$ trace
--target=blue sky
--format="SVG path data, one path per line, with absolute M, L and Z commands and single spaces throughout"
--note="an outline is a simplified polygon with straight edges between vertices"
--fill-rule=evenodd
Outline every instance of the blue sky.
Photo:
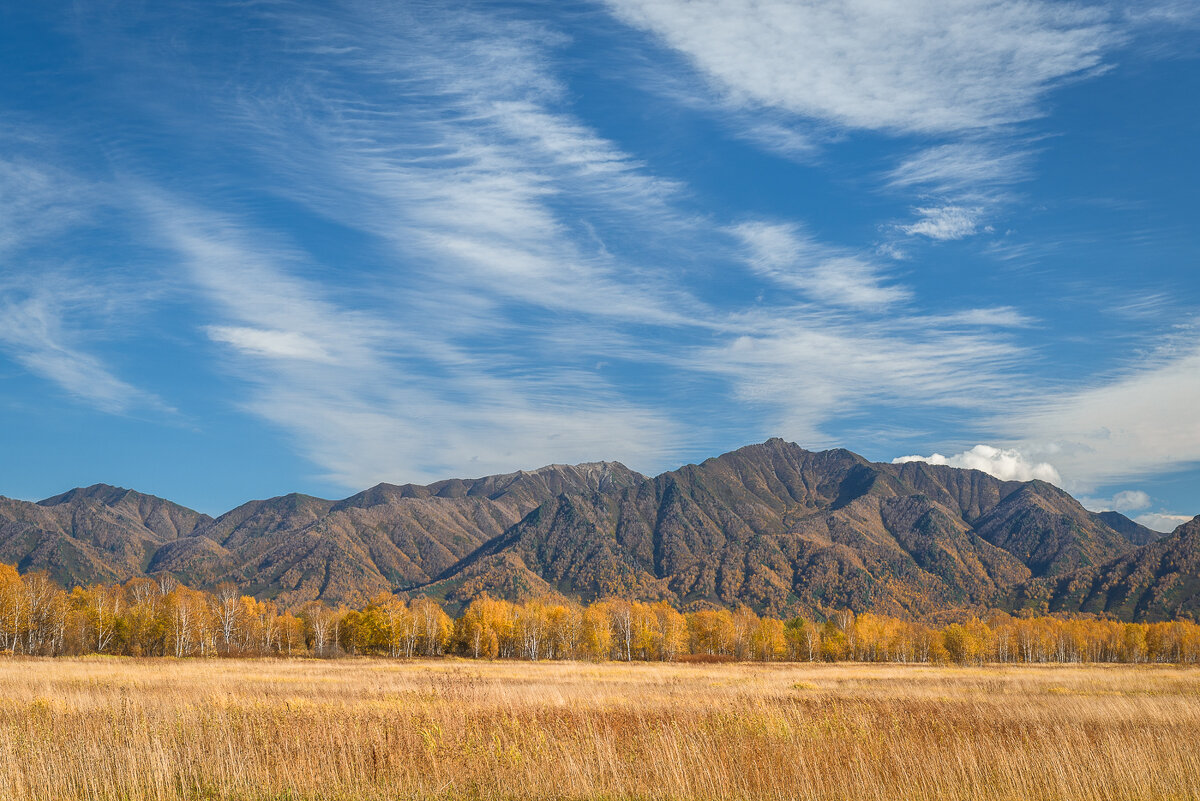
M 594 3 L 213 2 L 85 3 L 8 4 L 0 19 L 0 494 L 34 499 L 94 481 L 133 486 L 215 514 L 248 499 L 297 490 L 336 498 L 373 484 L 489 474 L 550 463 L 616 459 L 649 474 L 777 435 L 811 448 L 844 446 L 881 462 L 914 455 L 1016 478 L 1047 477 L 1099 508 L 1118 508 L 1162 529 L 1200 511 L 1200 232 L 1200 108 L 1200 13 L 1192 2 L 1087 3 L 920 0 L 905 3 L 736 0 L 611 0 Z

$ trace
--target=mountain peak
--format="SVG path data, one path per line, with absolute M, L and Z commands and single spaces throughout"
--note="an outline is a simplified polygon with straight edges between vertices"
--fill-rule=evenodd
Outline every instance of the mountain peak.
M 1109 510 L 1109 511 L 1094 512 L 1093 516 L 1117 532 L 1136 545 L 1144 545 L 1163 538 L 1166 534 L 1148 528 L 1127 517 L 1119 512 Z
M 1180 536 L 1200 536 L 1200 515 L 1196 515 L 1193 519 L 1182 524 L 1167 536 L 1179 535 Z
M 147 498 L 170 503 L 154 496 L 145 494 L 126 488 L 102 483 L 98 483 L 85 487 L 77 487 L 55 496 L 38 501 L 39 506 L 56 506 L 78 500 L 96 500 L 105 505 L 112 506 L 128 498 Z
M 613 460 L 559 464 L 477 478 L 452 478 L 426 485 L 381 483 L 338 502 L 295 493 L 244 504 L 214 520 L 158 498 L 104 483 L 77 488 L 37 503 L 0 503 L 0 560 L 51 569 L 66 584 L 118 579 L 164 569 L 194 587 L 234 580 L 284 603 L 360 600 L 380 591 L 433 592 L 453 603 L 464 603 L 484 591 L 498 596 L 555 590 L 585 599 L 614 595 L 687 604 L 749 605 L 778 613 L 843 608 L 916 616 L 966 605 L 1006 604 L 1019 585 L 1045 595 L 1054 583 L 1136 552 L 1148 556 L 1149 576 L 1172 576 L 1200 550 L 1200 515 L 1163 543 L 1136 547 L 1149 533 L 1122 516 L 1089 513 L 1065 491 L 1044 482 L 1003 481 L 982 472 L 921 463 L 877 464 L 847 449 L 811 451 L 778 436 L 649 478 Z M 1189 595 L 1171 604 L 1194 604 Z
M 597 492 L 613 486 L 623 486 L 645 480 L 645 476 L 616 461 L 599 461 L 576 464 L 552 464 L 532 469 L 468 479 L 455 478 L 442 480 L 426 485 L 381 483 L 338 502 L 334 508 L 365 507 L 399 502 L 406 499 L 484 497 L 494 501 L 509 495 L 547 497 L 566 492 Z

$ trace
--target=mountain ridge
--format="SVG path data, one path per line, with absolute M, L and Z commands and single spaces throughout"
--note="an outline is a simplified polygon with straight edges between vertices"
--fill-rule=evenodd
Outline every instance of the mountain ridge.
M 1122 618 L 1142 620 L 1167 620 L 1200 615 L 1200 514 L 1168 535 L 1103 563 L 1062 576 L 1038 580 L 1019 586 L 1012 605 L 1040 611 L 1107 614 Z
M 361 602 L 381 592 L 431 595 L 457 607 L 484 593 L 517 599 L 556 593 L 585 600 L 614 595 L 666 600 L 682 607 L 746 605 L 776 614 L 847 607 L 915 618 L 952 608 L 1070 605 L 1070 592 L 1051 589 L 1080 583 L 1165 540 L 1118 513 L 1089 513 L 1070 494 L 1043 482 L 1004 481 L 978 471 L 924 463 L 876 464 L 846 449 L 811 452 L 777 437 L 648 478 L 614 461 L 559 465 L 472 479 L 447 479 L 426 485 L 382 483 L 337 501 L 296 493 L 248 502 L 213 518 L 162 499 L 107 485 L 77 488 L 35 503 L 0 499 L 0 558 L 27 570 L 46 569 L 63 584 L 85 584 L 165 571 L 196 587 L 233 581 L 253 594 L 289 605 L 317 598 L 332 602 Z M 1113 606 L 1133 613 L 1153 606 Z

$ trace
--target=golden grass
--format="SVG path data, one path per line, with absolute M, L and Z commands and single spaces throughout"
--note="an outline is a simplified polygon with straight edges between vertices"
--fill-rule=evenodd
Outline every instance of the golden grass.
M 964 668 L 888 665 L 713 665 L 340 661 L 172 661 L 91 658 L 0 660 L 0 797 L 7 799 L 385 799 L 418 798 L 985 799 L 1200 799 L 1200 670 L 1168 667 L 1050 666 Z

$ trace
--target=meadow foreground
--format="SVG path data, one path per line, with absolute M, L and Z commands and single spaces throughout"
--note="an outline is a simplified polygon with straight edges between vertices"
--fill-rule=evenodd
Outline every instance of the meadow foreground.
M 1200 798 L 1200 669 L 1160 666 L 1036 666 L 967 668 L 891 665 L 622 664 L 348 660 L 145 660 L 89 658 L 0 660 L 0 771 L 5 799 L 380 799 L 423 798 L 1120 799 Z

